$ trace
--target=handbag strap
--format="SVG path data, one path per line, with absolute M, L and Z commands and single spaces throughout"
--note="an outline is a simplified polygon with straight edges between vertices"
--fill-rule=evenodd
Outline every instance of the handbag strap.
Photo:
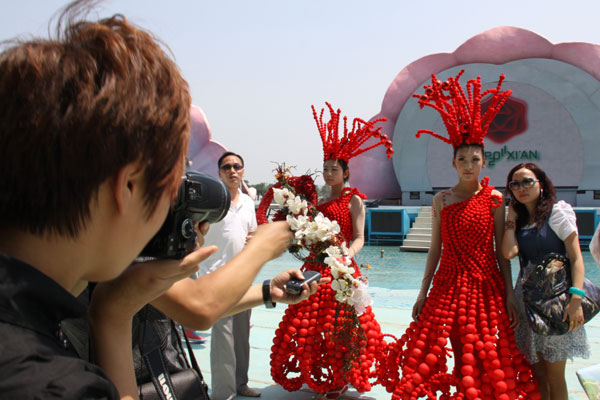
M 195 356 L 193 349 L 189 340 L 189 339 L 185 333 L 184 328 L 179 324 L 177 326 L 181 327 L 188 351 L 188 355 L 191 362 L 192 366 L 196 371 L 199 375 L 202 381 L 204 381 L 203 377 L 196 359 Z M 176 327 L 173 320 L 171 320 L 171 323 L 173 328 L 177 333 L 177 335 L 179 331 Z
M 205 400 L 210 400 L 208 393 L 208 386 L 205 382 L 199 366 L 195 357 L 195 355 L 189 339 L 185 333 L 185 328 L 180 324 L 176 324 L 171 318 L 170 320 L 171 326 L 174 333 L 177 338 L 177 340 L 183 355 L 186 356 L 181 347 L 181 338 L 178 336 L 181 331 L 185 340 L 188 353 L 189 360 L 191 361 L 191 366 L 196 372 L 200 381 L 203 391 L 202 395 Z M 186 363 L 188 360 L 186 357 Z

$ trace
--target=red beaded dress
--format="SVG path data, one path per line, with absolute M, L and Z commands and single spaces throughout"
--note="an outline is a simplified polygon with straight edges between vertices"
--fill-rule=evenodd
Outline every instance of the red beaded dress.
M 390 345 L 389 367 L 386 386 L 390 392 L 393 388 L 393 399 L 415 399 L 426 396 L 430 399 L 438 399 L 437 394 L 442 393 L 439 399 L 535 399 L 537 386 L 533 380 L 529 364 L 517 349 L 505 306 L 504 281 L 497 263 L 494 247 L 494 220 L 493 209 L 502 204 L 492 193 L 493 187 L 489 185 L 487 176 L 482 182 L 483 188 L 469 199 L 444 206 L 441 212 L 441 236 L 443 249 L 439 266 L 434 276 L 432 285 L 417 322 L 412 321 L 405 333 L 395 345 Z M 449 337 L 458 337 L 462 347 L 462 369 L 448 373 L 447 358 L 451 353 Z M 398 379 L 398 366 L 401 370 L 402 378 Z
M 370 306 L 358 318 L 359 326 L 346 331 L 349 313 L 355 312 L 352 307 L 338 302 L 335 298 L 335 291 L 331 289 L 331 284 L 319 285 L 317 293 L 301 303 L 288 306 L 276 332 L 273 342 L 270 366 L 273 379 L 288 391 L 296 391 L 305 383 L 314 391 L 323 393 L 339 389 L 349 383 L 360 392 L 369 391 L 378 374 L 374 371 L 385 345 L 380 327 L 375 318 Z M 317 206 L 318 210 L 331 220 L 337 221 L 345 238 L 353 238 L 352 220 L 349 206 L 350 198 L 355 195 L 365 198 L 356 188 L 344 188 L 338 198 Z M 318 263 L 304 263 L 302 270 L 314 270 L 320 272 L 323 277 L 331 277 L 330 269 L 326 265 Z M 353 260 L 356 277 L 360 276 L 360 271 Z

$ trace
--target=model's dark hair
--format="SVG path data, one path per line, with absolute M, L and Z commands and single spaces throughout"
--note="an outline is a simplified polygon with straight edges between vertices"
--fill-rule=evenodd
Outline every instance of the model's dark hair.
M 350 176 L 348 162 L 342 159 L 339 159 L 337 160 L 342 168 L 343 173 L 346 173 L 344 172 L 348 171 L 348 176 L 344 178 L 344 182 L 346 182 L 348 181 Z
M 234 156 L 238 158 L 239 158 L 242 163 L 242 166 L 244 166 L 244 162 L 243 157 L 238 154 L 230 151 L 226 151 L 228 152 L 223 153 L 218 160 L 218 168 L 222 167 L 221 166 L 222 161 L 227 157 L 230 156 Z
M 539 228 L 543 225 L 550 214 L 552 210 L 553 206 L 556 202 L 556 193 L 555 188 L 552 182 L 545 172 L 537 164 L 529 162 L 530 163 L 521 163 L 512 168 L 507 177 L 505 195 L 510 196 L 514 208 L 517 214 L 516 228 L 519 229 L 527 225 L 529 218 L 529 214 L 525 205 L 517 201 L 508 184 L 513 180 L 513 175 L 519 170 L 524 168 L 533 172 L 535 176 L 539 181 L 540 187 L 542 191 L 536 205 L 534 223 Z
M 453 158 L 455 158 L 457 153 L 459 149 L 470 147 L 476 147 L 481 149 L 483 157 L 485 158 L 485 154 L 483 145 L 474 143 L 473 144 L 463 143 L 458 146 L 455 147 L 453 151 Z
M 153 35 L 129 23 L 124 16 L 118 15 L 97 21 L 83 20 L 82 16 L 92 3 L 79 1 L 71 4 L 59 18 L 57 38 L 6 42 L 0 57 L 0 147 L 3 152 L 0 162 L 0 227 L 25 231 L 35 234 L 53 233 L 74 238 L 84 228 L 101 184 L 111 181 L 125 165 L 138 162 L 144 171 L 146 215 L 151 216 L 165 191 L 174 196 L 181 179 L 189 137 L 191 99 L 188 88 L 177 67 Z

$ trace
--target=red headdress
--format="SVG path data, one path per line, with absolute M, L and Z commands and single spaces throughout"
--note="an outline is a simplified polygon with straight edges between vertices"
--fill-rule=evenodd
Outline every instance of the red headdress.
M 435 109 L 440 113 L 448 133 L 448 137 L 443 137 L 430 130 L 419 130 L 415 136 L 419 137 L 423 133 L 429 134 L 451 145 L 455 148 L 463 144 L 478 144 L 483 146 L 483 138 L 487 133 L 488 127 L 512 92 L 507 90 L 501 93 L 500 89 L 505 76 L 501 74 L 496 88 L 489 89 L 481 93 L 481 78 L 472 79 L 467 82 L 466 86 L 468 97 L 464 93 L 463 89 L 458 81 L 464 70 L 462 70 L 455 78 L 451 77 L 445 82 L 438 81 L 436 74 L 432 74 L 432 84 L 424 86 L 425 94 L 421 95 L 415 94 L 421 109 L 425 106 L 429 106 Z M 483 115 L 481 115 L 481 99 L 488 94 L 493 94 L 491 103 Z
M 314 106 L 311 106 L 313 111 L 313 115 L 318 127 L 323 145 L 324 155 L 324 161 L 331 159 L 341 159 L 347 162 L 352 158 L 362 153 L 383 144 L 386 148 L 387 159 L 391 158 L 394 151 L 392 148 L 392 142 L 388 139 L 387 135 L 380 133 L 381 127 L 373 127 L 377 122 L 386 121 L 386 118 L 380 118 L 373 121 L 367 122 L 359 118 L 354 119 L 352 125 L 352 129 L 349 133 L 347 126 L 347 117 L 343 116 L 344 126 L 343 136 L 339 138 L 339 129 L 341 110 L 334 111 L 330 103 L 326 102 L 331 118 L 326 124 L 323 121 L 324 108 L 318 117 Z M 378 139 L 378 142 L 361 149 L 360 147 L 371 137 Z

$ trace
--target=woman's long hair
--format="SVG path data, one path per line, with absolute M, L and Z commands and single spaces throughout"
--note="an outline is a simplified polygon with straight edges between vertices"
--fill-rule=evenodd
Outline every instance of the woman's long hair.
M 553 206 L 556 202 L 556 193 L 555 188 L 552 182 L 545 172 L 535 163 L 520 163 L 511 169 L 507 177 L 505 195 L 510 196 L 510 201 L 514 208 L 517 214 L 516 229 L 520 229 L 528 224 L 529 218 L 529 214 L 525 205 L 516 200 L 509 185 L 513 178 L 514 173 L 520 169 L 525 168 L 531 170 L 539 181 L 540 187 L 542 191 L 536 205 L 534 223 L 538 229 L 543 225 L 550 214 L 552 210 Z

